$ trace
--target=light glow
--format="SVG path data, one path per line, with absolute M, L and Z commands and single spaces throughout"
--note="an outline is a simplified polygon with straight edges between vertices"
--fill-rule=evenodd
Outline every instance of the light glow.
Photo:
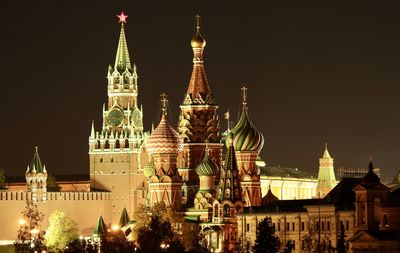
M 123 13 L 123 12 L 122 10 L 120 15 L 117 15 L 117 16 L 119 19 L 119 23 L 127 23 L 126 19 L 127 19 L 128 16 Z

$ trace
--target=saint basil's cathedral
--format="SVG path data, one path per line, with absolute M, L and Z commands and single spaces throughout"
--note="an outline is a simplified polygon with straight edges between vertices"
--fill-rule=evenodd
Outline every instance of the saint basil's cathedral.
M 111 191 L 113 202 L 113 221 L 119 219 L 119 211 L 126 207 L 131 214 L 140 205 L 151 205 L 163 201 L 167 207 L 177 212 L 184 212 L 187 219 L 198 222 L 203 226 L 219 227 L 221 232 L 221 240 L 227 250 L 232 250 L 236 242 L 237 232 L 236 213 L 241 211 L 244 206 L 261 206 L 262 197 L 259 170 L 256 165 L 257 158 L 264 144 L 264 138 L 249 119 L 248 112 L 247 87 L 242 87 L 242 107 L 236 125 L 222 134 L 217 111 L 218 106 L 215 102 L 207 78 L 204 65 L 204 50 L 207 42 L 201 34 L 200 16 L 196 16 L 196 25 L 191 44 L 193 52 L 193 70 L 180 110 L 177 131 L 168 120 L 168 100 L 165 94 L 161 94 L 161 119 L 157 126 L 149 133 L 143 132 L 143 109 L 138 104 L 138 82 L 136 66 L 131 63 L 125 35 L 126 16 L 122 13 L 120 17 L 121 29 L 115 64 L 109 67 L 108 76 L 108 101 L 103 110 L 103 123 L 100 131 L 96 131 L 93 124 L 89 140 L 90 172 L 90 185 L 92 189 Z

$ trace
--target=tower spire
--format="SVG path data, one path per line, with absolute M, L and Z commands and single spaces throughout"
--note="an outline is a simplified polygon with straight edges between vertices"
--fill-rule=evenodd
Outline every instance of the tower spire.
M 119 19 L 119 23 L 121 23 L 121 28 L 118 46 L 115 63 L 114 68 L 119 71 L 123 71 L 126 69 L 131 69 L 131 65 L 128 48 L 124 29 L 124 24 L 128 22 L 126 20 L 128 16 L 124 14 L 123 10 L 120 15 L 116 15 Z
M 195 28 L 193 36 L 191 41 L 191 45 L 193 50 L 193 69 L 190 81 L 189 83 L 186 97 L 183 104 L 212 104 L 211 90 L 210 90 L 204 68 L 203 63 L 203 52 L 206 45 L 206 41 L 203 37 L 201 33 L 200 20 L 201 16 L 197 15 L 195 17 Z

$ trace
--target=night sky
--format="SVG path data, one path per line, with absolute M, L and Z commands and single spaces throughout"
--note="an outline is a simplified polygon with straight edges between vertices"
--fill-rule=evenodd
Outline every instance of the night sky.
M 106 101 L 107 67 L 114 62 L 120 28 L 116 15 L 122 10 L 129 16 L 126 31 L 131 60 L 137 64 L 139 77 L 139 103 L 144 104 L 145 128 L 149 129 L 157 113 L 159 94 L 165 91 L 169 96 L 175 123 L 192 70 L 192 53 L 190 42 L 194 26 L 194 14 L 199 13 L 202 17 L 202 30 L 207 42 L 205 53 L 205 66 L 210 86 L 219 109 L 221 125 L 225 130 L 223 113 L 229 108 L 235 120 L 240 106 L 240 87 L 245 83 L 249 89 L 249 108 L 252 121 L 267 139 L 261 155 L 267 164 L 301 168 L 308 171 L 317 171 L 319 158 L 327 141 L 331 155 L 335 158 L 335 167 L 367 167 L 370 156 L 374 158 L 375 167 L 380 167 L 385 181 L 391 180 L 400 168 L 400 70 L 400 26 L 399 3 L 385 1 L 261 1 L 257 4 L 250 1 L 181 1 L 123 1 L 119 0 L 97 1 L 19 1 L 2 2 L 0 19 L 1 123 L 0 167 L 9 175 L 23 175 L 27 165 L 31 160 L 36 144 L 50 174 L 88 174 L 88 139 L 91 121 L 95 120 L 96 128 L 100 129 L 102 105 Z

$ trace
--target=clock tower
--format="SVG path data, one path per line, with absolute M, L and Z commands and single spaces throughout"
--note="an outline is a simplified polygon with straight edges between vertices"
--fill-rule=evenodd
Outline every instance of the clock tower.
M 142 165 L 147 163 L 147 156 L 143 150 L 143 143 L 146 138 L 147 134 L 143 132 L 143 117 L 142 108 L 138 106 L 137 95 L 138 97 L 137 71 L 136 66 L 131 64 L 128 48 L 126 40 L 124 27 L 126 23 L 127 16 L 122 12 L 118 17 L 121 24 L 120 34 L 116 57 L 114 66 L 109 66 L 107 75 L 108 83 L 107 89 L 108 97 L 107 103 L 103 105 L 102 115 L 103 119 L 102 125 L 100 131 L 96 131 L 93 122 L 89 138 L 90 184 L 92 189 L 109 191 L 112 192 L 113 210 L 113 223 L 116 223 L 124 206 L 128 211 L 131 216 L 139 204 L 145 203 L 146 192 L 145 187 L 146 178 L 143 174 Z

